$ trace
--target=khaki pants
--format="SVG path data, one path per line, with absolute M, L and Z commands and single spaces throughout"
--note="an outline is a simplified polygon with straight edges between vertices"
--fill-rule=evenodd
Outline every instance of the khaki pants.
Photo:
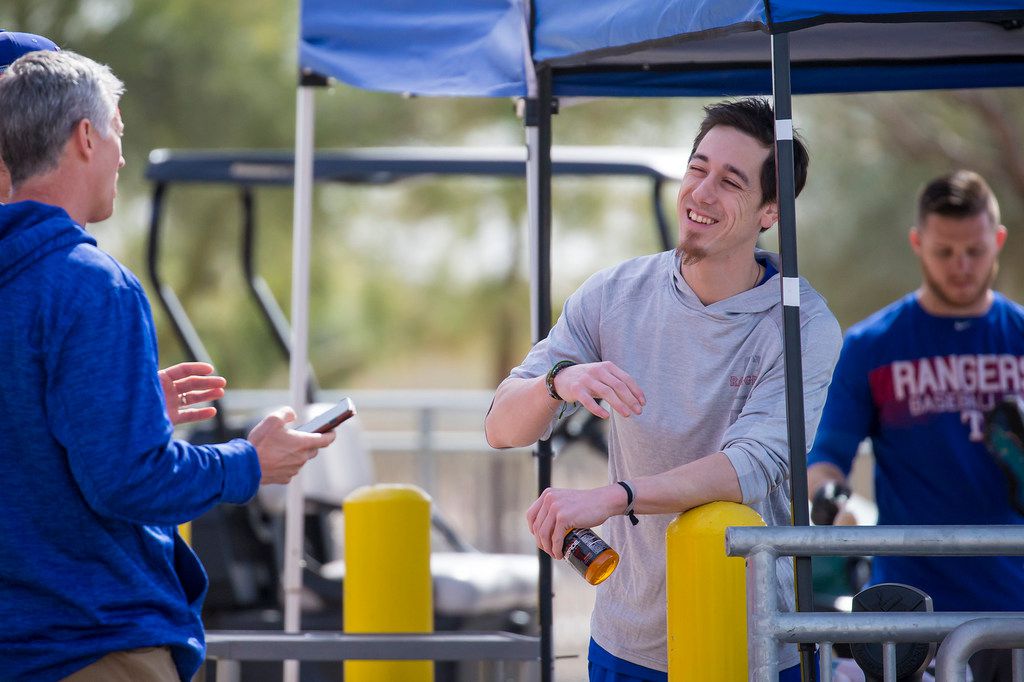
M 168 647 L 148 647 L 124 651 L 110 653 L 94 663 L 65 678 L 63 682 L 181 682 Z

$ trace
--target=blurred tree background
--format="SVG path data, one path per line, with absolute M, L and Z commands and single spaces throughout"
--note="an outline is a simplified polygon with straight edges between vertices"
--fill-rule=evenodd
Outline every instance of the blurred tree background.
M 311 360 L 324 387 L 491 388 L 529 348 L 529 309 L 525 241 L 525 191 L 522 181 L 478 180 L 416 180 L 396 186 L 319 187 L 315 203 L 311 315 Z M 795 121 L 812 150 L 810 180 L 798 204 L 801 271 L 827 298 L 844 328 L 917 285 L 920 276 L 906 242 L 917 190 L 930 177 L 960 165 L 981 171 L 994 184 L 1010 234 L 998 286 L 1016 299 L 1024 298 L 1024 147 L 1024 96 L 1011 90 L 800 97 L 795 101 Z M 151 149 L 290 148 L 294 138 L 297 3 L 292 0 L 250 0 L 244 3 L 197 0 L 6 0 L 0 8 L 0 27 L 43 34 L 65 47 L 111 65 L 128 86 L 122 105 L 127 166 L 122 172 L 119 205 L 115 218 L 90 228 L 105 247 L 143 278 L 150 187 L 142 175 Z M 235 192 L 219 187 L 181 186 L 170 190 L 165 237 L 166 271 L 220 370 L 235 387 L 284 387 L 288 370 L 248 297 L 238 262 L 239 210 Z M 409 99 L 338 86 L 317 95 L 317 146 L 323 148 L 380 145 L 522 145 L 523 131 L 509 100 Z M 627 257 L 659 249 L 644 181 L 556 180 L 553 259 L 555 308 L 589 273 Z M 633 100 L 568 103 L 555 119 L 555 144 L 635 145 L 688 150 L 705 99 Z M 286 309 L 290 283 L 291 191 L 275 189 L 257 192 L 260 268 Z M 184 357 L 162 311 L 155 310 L 164 365 Z M 674 215 L 674 187 L 662 198 L 669 215 Z M 774 232 L 764 246 L 776 249 Z

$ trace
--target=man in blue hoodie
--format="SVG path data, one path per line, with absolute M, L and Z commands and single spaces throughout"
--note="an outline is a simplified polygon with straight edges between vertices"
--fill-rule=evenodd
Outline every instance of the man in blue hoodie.
M 203 362 L 185 362 L 160 370 L 159 374 L 167 405 L 168 417 L 174 425 L 205 420 L 213 417 L 216 413 L 216 407 L 199 404 L 223 397 L 226 381 L 221 377 L 213 374 L 214 366 Z M 59 47 L 51 40 L 35 34 L 8 31 L 0 29 L 0 77 L 14 61 L 30 52 L 39 51 L 60 51 Z M 11 191 L 10 177 L 6 167 L 0 158 L 0 205 L 7 201 Z
M 0 79 L 0 148 L 14 187 L 8 204 L 0 207 L 0 355 L 7 363 L 0 375 L 0 477 L 7 491 L 0 527 L 0 679 L 59 680 L 190 680 L 206 653 L 200 611 L 208 580 L 196 557 L 175 532 L 175 526 L 198 516 L 220 502 L 243 503 L 252 497 L 260 483 L 285 483 L 334 436 L 299 433 L 286 427 L 295 414 L 284 408 L 259 423 L 245 440 L 201 447 L 175 440 L 157 367 L 156 334 L 145 292 L 133 274 L 101 249 L 83 227 L 111 216 L 120 167 L 122 123 L 117 106 L 124 87 L 108 68 L 71 52 L 33 52 L 17 60 Z

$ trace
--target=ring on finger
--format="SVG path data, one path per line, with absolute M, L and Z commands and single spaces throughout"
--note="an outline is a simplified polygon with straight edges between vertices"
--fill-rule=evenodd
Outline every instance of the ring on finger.
M 180 403 L 182 406 L 186 406 L 188 403 L 187 398 L 185 394 L 181 394 L 179 397 Z

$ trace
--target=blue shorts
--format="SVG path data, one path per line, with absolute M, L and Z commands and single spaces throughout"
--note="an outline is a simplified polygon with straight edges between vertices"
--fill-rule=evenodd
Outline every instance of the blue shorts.
M 668 677 L 667 673 L 651 669 L 623 660 L 609 653 L 591 639 L 588 655 L 589 682 L 667 682 Z M 779 682 L 800 682 L 800 666 L 796 665 L 780 672 L 779 677 Z

